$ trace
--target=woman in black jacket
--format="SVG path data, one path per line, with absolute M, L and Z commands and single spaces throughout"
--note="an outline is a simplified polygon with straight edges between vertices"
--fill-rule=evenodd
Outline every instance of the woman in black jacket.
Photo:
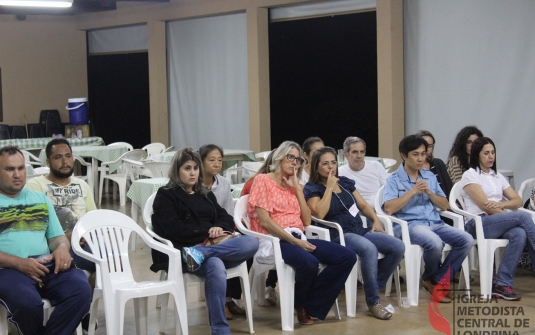
M 212 334 L 230 334 L 230 329 L 225 317 L 224 309 L 226 297 L 226 269 L 237 266 L 255 254 L 258 248 L 258 242 L 256 238 L 248 236 L 241 236 L 213 246 L 198 246 L 209 237 L 215 238 L 221 235 L 226 231 L 234 231 L 234 225 L 233 218 L 223 209 L 219 206 L 213 193 L 203 186 L 203 176 L 201 159 L 198 153 L 190 148 L 185 148 L 178 151 L 173 158 L 169 174 L 170 182 L 164 187 L 160 188 L 154 200 L 152 220 L 154 232 L 163 238 L 170 240 L 176 249 L 181 249 L 186 271 L 205 278 L 205 292 Z M 163 255 L 153 250 L 153 267 L 165 267 L 167 260 Z

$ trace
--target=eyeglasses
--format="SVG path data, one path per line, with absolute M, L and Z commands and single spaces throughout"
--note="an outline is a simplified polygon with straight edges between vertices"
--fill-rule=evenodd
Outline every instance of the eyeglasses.
M 299 165 L 301 165 L 304 161 L 304 159 L 300 157 L 297 157 L 291 154 L 287 154 L 286 157 L 290 162 L 295 162 Z
M 327 167 L 331 165 L 333 166 L 337 166 L 337 161 L 325 161 L 320 163 L 320 165 L 323 167 Z

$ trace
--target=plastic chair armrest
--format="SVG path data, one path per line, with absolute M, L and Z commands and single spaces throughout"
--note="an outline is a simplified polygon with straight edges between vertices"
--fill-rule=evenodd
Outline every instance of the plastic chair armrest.
M 322 240 L 330 241 L 330 234 L 328 229 L 323 228 L 316 226 L 310 225 L 305 227 L 305 235 L 309 238 L 314 238 L 313 234 L 319 235 L 318 236 L 318 238 Z

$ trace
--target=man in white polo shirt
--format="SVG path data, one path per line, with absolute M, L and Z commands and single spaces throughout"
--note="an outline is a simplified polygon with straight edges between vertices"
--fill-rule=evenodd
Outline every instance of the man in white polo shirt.
M 339 168 L 338 172 L 339 176 L 344 176 L 355 181 L 355 186 L 357 190 L 367 203 L 375 209 L 375 197 L 380 187 L 384 185 L 387 177 L 386 171 L 383 165 L 377 161 L 365 161 L 366 149 L 366 144 L 364 140 L 358 137 L 351 136 L 346 138 L 343 145 L 344 155 L 349 163 Z

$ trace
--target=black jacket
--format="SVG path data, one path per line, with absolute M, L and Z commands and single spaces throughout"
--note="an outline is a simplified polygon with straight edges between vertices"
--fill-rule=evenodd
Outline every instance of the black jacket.
M 446 166 L 443 161 L 437 158 L 434 158 L 430 165 L 431 169 L 431 172 L 433 172 L 437 178 L 440 186 L 443 191 L 449 200 L 449 195 L 453 186 L 453 184 L 448 174 Z
M 170 240 L 176 249 L 196 245 L 202 243 L 208 236 L 208 230 L 213 227 L 220 227 L 227 231 L 234 231 L 234 226 L 233 218 L 222 208 L 219 205 L 214 194 L 210 192 L 204 197 L 212 203 L 215 214 L 215 220 L 209 224 L 200 222 L 199 217 L 191 201 L 191 197 L 180 187 L 172 187 L 166 186 L 159 189 L 155 198 L 153 206 L 152 223 L 154 232 L 163 238 Z M 167 268 L 168 256 L 152 249 L 152 256 L 154 264 L 151 268 L 153 271 L 161 269 L 160 264 Z

